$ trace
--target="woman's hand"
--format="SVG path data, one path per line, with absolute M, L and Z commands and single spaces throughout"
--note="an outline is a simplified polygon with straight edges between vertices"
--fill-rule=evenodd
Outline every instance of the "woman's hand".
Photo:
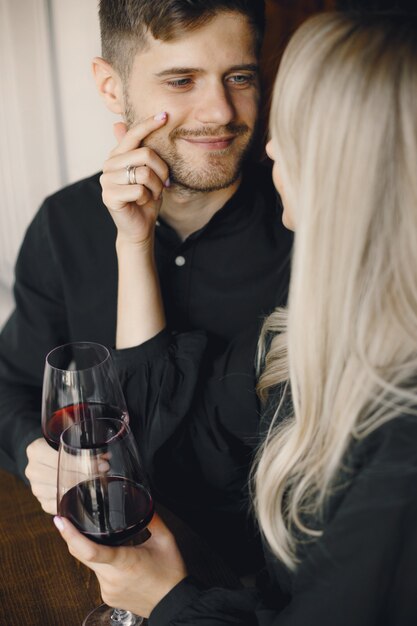
M 144 543 L 138 546 L 110 547 L 96 544 L 85 537 L 65 518 L 55 517 L 54 521 L 63 538 L 66 542 L 70 553 L 85 565 L 94 571 L 99 581 L 103 601 L 110 606 L 127 610 L 144 617 L 148 617 L 153 609 L 168 592 L 187 576 L 185 565 L 172 534 L 158 516 L 155 515 L 149 526 L 151 537 Z
M 169 173 L 167 164 L 150 148 L 142 145 L 143 140 L 149 135 L 163 126 L 167 120 L 167 113 L 162 113 L 147 119 L 128 130 L 122 121 L 114 125 L 114 131 L 118 144 L 110 154 L 103 167 L 103 173 L 100 178 L 103 202 L 107 207 L 118 229 L 118 242 L 141 244 L 148 241 L 152 236 L 154 227 L 161 204 L 162 191 L 169 183 L 168 179 Z
M 154 237 L 155 225 L 162 201 L 162 191 L 169 183 L 168 179 L 169 173 L 167 164 L 150 148 L 142 145 L 143 141 L 154 132 L 163 127 L 167 120 L 167 113 L 160 113 L 153 117 L 146 119 L 128 130 L 123 122 L 115 124 L 114 129 L 118 145 L 111 153 L 109 159 L 105 162 L 100 180 L 103 190 L 102 197 L 117 227 L 116 249 L 118 264 L 118 302 L 116 348 L 121 349 L 139 345 L 153 337 L 165 327 L 165 320 L 154 256 Z

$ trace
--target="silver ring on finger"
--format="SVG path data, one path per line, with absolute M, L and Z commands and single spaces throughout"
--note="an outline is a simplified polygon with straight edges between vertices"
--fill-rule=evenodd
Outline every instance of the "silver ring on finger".
M 136 175 L 136 166 L 132 165 L 128 165 L 127 167 L 126 165 L 126 170 L 127 184 L 132 184 L 136 185 L 137 184 Z

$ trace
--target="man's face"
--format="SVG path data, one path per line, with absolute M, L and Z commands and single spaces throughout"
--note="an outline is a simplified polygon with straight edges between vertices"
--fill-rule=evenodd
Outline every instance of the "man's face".
M 125 90 L 125 117 L 129 126 L 162 111 L 168 112 L 168 123 L 148 137 L 144 144 L 154 149 L 169 166 L 171 182 L 190 190 L 207 192 L 228 187 L 238 179 L 242 161 L 250 146 L 257 118 L 259 92 L 257 62 L 254 36 L 246 17 L 238 13 L 221 13 L 199 29 L 186 33 L 182 38 L 167 42 L 150 38 L 149 45 L 136 55 L 129 80 Z

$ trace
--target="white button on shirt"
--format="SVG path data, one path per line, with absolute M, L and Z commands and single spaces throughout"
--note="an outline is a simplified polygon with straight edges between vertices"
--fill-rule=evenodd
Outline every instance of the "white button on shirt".
M 179 267 L 181 267 L 185 265 L 186 261 L 184 257 L 182 256 L 177 256 L 175 259 L 175 264 Z

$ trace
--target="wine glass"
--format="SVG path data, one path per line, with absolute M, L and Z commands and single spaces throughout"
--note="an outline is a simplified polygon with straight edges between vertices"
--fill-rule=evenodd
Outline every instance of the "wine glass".
M 121 545 L 134 536 L 145 530 L 152 517 L 154 507 L 135 441 L 128 425 L 125 421 L 112 418 L 100 418 L 71 424 L 62 434 L 59 450 L 57 504 L 58 514 L 70 520 L 78 530 L 97 543 L 114 546 Z M 104 604 L 92 611 L 83 622 L 83 626 L 116 626 L 137 626 L 143 622 L 143 618 L 121 609 L 113 609 Z
M 75 342 L 56 347 L 46 357 L 43 383 L 42 404 L 42 432 L 47 442 L 58 451 L 61 432 L 70 424 L 84 420 L 102 417 L 111 417 L 123 419 L 128 422 L 128 414 L 125 401 L 119 380 L 110 354 L 107 348 L 100 344 L 91 342 Z

